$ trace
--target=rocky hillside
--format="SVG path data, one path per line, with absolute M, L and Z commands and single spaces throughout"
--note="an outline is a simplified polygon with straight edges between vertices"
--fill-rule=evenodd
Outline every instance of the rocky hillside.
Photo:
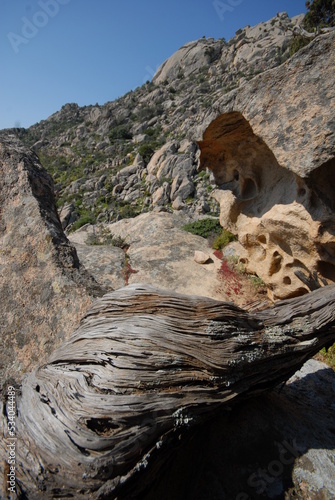
M 231 41 L 204 39 L 186 44 L 159 68 L 152 82 L 105 106 L 65 105 L 58 113 L 27 130 L 17 129 L 0 134 L 0 290 L 1 301 L 0 398 L 0 465 L 0 497 L 8 497 L 8 445 L 10 409 L 9 387 L 17 386 L 17 487 L 20 498 L 54 498 L 58 497 L 111 498 L 114 486 L 123 485 L 132 472 L 146 474 L 150 485 L 143 498 L 281 498 L 335 498 L 333 409 L 334 372 L 314 359 L 293 374 L 306 358 L 334 340 L 333 286 L 277 305 L 256 316 L 268 300 L 259 289 L 259 276 L 268 286 L 270 299 L 293 297 L 335 282 L 335 87 L 335 31 L 320 36 L 290 58 L 297 41 L 292 32 L 302 19 L 281 14 L 268 22 L 239 30 Z M 199 220 L 203 227 L 209 222 L 231 231 L 234 240 L 222 250 L 209 249 L 207 240 L 183 230 Z M 164 460 L 164 475 L 157 471 L 157 456 L 165 449 L 164 433 L 172 431 L 179 443 L 171 462 Z M 237 338 L 234 332 L 234 316 L 239 330 L 248 313 L 231 304 L 213 303 L 208 297 L 234 302 L 254 312 Z M 195 407 L 211 409 L 216 419 L 200 427 Z M 204 309 L 193 307 L 199 300 L 207 304 L 208 324 L 204 324 Z M 126 452 L 115 462 L 116 445 Z M 245 347 L 238 363 L 234 359 L 240 346 Z M 286 385 L 268 389 L 292 375 Z M 91 307 L 93 298 L 105 295 Z M 235 272 L 242 263 L 241 277 Z M 226 399 L 218 400 L 221 389 Z M 224 402 L 228 411 L 220 413 Z M 56 195 L 50 173 L 56 182 Z
M 152 81 L 114 101 L 102 105 L 80 107 L 76 104 L 65 104 L 60 111 L 28 129 L 16 129 L 18 136 L 38 154 L 42 163 L 52 175 L 55 181 L 63 227 L 76 229 L 88 221 L 105 220 L 111 222 L 151 210 L 172 209 L 185 211 L 189 214 L 218 213 L 218 204 L 209 196 L 212 189 L 210 175 L 205 172 L 198 173 L 199 155 L 196 139 L 199 127 L 219 98 L 244 84 L 258 74 L 281 64 L 289 58 L 294 40 L 293 31 L 302 22 L 303 15 L 290 19 L 286 13 L 281 13 L 269 21 L 253 27 L 248 26 L 238 31 L 231 40 L 205 38 L 186 44 L 160 66 Z
M 161 65 L 151 82 L 104 106 L 81 107 L 68 103 L 57 113 L 27 130 L 15 129 L 16 134 L 35 151 L 56 182 L 57 203 L 63 228 L 70 233 L 89 223 L 111 224 L 152 210 L 178 212 L 184 217 L 220 216 L 221 225 L 236 235 L 248 255 L 237 255 L 249 273 L 257 274 L 267 285 L 272 300 L 296 296 L 335 281 L 334 224 L 334 186 L 331 180 L 334 163 L 334 91 L 332 86 L 334 67 L 334 33 L 307 35 L 303 42 L 307 47 L 292 55 L 301 43 L 303 15 L 291 19 L 284 12 L 265 23 L 239 30 L 230 41 L 203 38 L 186 44 Z

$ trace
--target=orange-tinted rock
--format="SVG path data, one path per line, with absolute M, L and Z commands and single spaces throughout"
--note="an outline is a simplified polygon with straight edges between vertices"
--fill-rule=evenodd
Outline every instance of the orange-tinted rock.
M 285 298 L 306 293 L 311 289 L 335 281 L 335 121 L 335 90 L 333 84 L 335 44 L 335 33 L 319 38 L 285 64 L 273 70 L 260 75 L 239 89 L 238 93 L 223 97 L 217 104 L 220 113 L 207 127 L 199 144 L 201 151 L 201 168 L 208 168 L 213 172 L 218 189 L 214 193 L 221 206 L 221 225 L 239 236 L 239 240 L 248 251 L 248 257 L 243 260 L 247 270 L 258 274 L 269 286 L 271 299 Z

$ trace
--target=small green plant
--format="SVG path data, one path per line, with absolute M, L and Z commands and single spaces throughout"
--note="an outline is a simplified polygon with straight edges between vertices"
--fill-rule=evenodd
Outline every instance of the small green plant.
M 223 228 L 221 234 L 218 235 L 215 239 L 212 245 L 213 249 L 217 250 L 221 250 L 223 248 L 231 242 L 237 240 L 237 238 L 235 235 Z
M 82 215 L 78 220 L 74 222 L 71 228 L 71 232 L 73 232 L 79 229 L 86 224 L 92 224 L 95 222 L 95 218 L 93 214 L 84 214 L 86 215 Z
M 323 361 L 329 365 L 334 371 L 335 369 L 335 344 L 334 344 L 328 348 L 328 349 L 324 347 L 320 352 L 321 357 Z
M 86 240 L 86 245 L 109 245 L 117 247 L 122 249 L 126 248 L 127 245 L 124 238 L 120 236 L 116 236 L 111 233 L 108 228 L 100 227 L 94 228 L 93 234 L 90 234 Z
M 204 238 L 212 237 L 217 235 L 223 230 L 218 219 L 206 218 L 184 225 L 183 228 L 186 231 Z
M 198 178 L 203 178 L 201 179 L 209 180 L 210 176 L 210 174 L 206 171 L 208 170 L 202 170 L 197 174 Z
M 261 289 L 262 288 L 266 288 L 266 285 L 262 279 L 256 275 L 249 275 L 249 278 L 252 284 L 255 288 L 257 290 Z

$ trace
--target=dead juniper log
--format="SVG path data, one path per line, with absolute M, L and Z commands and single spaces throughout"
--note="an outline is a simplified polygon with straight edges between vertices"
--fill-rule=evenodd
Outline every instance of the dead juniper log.
M 286 380 L 323 346 L 335 341 L 335 285 L 322 288 L 302 297 L 284 301 L 267 310 L 251 314 L 231 304 L 202 297 L 188 296 L 160 290 L 149 285 L 132 285 L 108 294 L 95 302 L 69 340 L 51 356 L 48 363 L 27 376 L 22 385 L 22 394 L 18 400 L 16 470 L 18 488 L 30 499 L 67 497 L 82 498 L 112 498 L 143 469 L 154 455 L 157 468 L 164 459 L 164 443 L 176 430 L 202 421 L 238 398 L 249 397 Z M 3 438 L 0 445 L 2 456 L 6 458 L 7 420 L 4 406 L 1 419 Z

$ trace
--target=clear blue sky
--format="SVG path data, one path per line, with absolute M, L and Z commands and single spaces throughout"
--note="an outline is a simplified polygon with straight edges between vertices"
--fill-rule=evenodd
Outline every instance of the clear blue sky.
M 286 11 L 291 16 L 306 12 L 304 0 L 171 0 L 162 2 L 154 0 L 0 0 L 0 43 L 1 65 L 0 96 L 0 129 L 15 126 L 27 127 L 49 116 L 60 109 L 67 101 L 85 105 L 111 101 L 151 79 L 158 66 L 186 42 L 204 37 L 231 38 L 237 29 L 270 19 L 278 12 Z

